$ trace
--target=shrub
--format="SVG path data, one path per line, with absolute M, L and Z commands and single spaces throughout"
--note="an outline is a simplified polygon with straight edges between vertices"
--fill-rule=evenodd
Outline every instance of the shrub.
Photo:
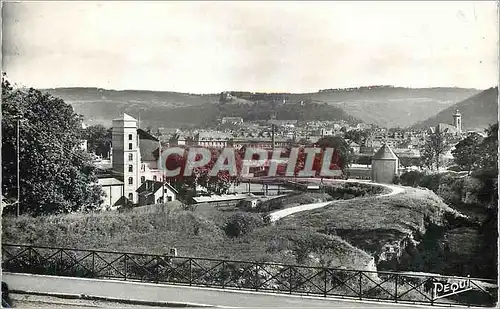
M 275 210 L 283 209 L 285 205 L 284 203 L 284 199 L 282 198 L 275 198 L 277 199 L 273 199 L 259 203 L 256 208 L 257 213 L 258 212 L 269 212 Z
M 404 186 L 409 186 L 416 187 L 420 184 L 421 180 L 424 175 L 421 172 L 417 171 L 410 171 L 403 173 L 400 177 L 400 183 Z
M 420 180 L 419 186 L 427 188 L 435 192 L 435 194 L 438 190 L 440 182 L 441 175 L 437 174 L 432 174 L 430 175 L 424 175 Z
M 393 184 L 399 185 L 401 182 L 401 177 L 399 175 L 395 175 L 393 178 Z
M 224 229 L 227 236 L 232 237 L 237 237 L 241 236 L 250 232 L 256 228 L 264 225 L 264 220 L 260 215 L 252 213 L 242 212 L 237 212 L 229 218 L 227 223 L 225 224 Z

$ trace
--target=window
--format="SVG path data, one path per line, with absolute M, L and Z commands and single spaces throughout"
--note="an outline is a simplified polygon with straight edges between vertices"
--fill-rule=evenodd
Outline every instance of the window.
M 128 140 L 133 140 L 133 135 L 131 134 L 128 135 Z
M 128 159 L 129 161 L 133 161 L 133 154 L 129 154 L 128 157 Z
M 129 150 L 132 150 L 133 148 L 133 144 L 131 143 L 129 143 Z
M 131 201 L 133 201 L 133 193 L 129 193 L 128 195 L 128 199 Z
M 128 180 L 128 184 L 131 185 L 133 184 L 133 177 L 129 177 Z
M 145 176 L 141 176 L 141 183 L 144 183 L 145 181 Z
M 132 173 L 133 171 L 133 165 L 129 165 L 128 168 L 128 172 Z
M 157 180 L 157 176 L 155 174 L 153 177 L 153 181 L 156 181 Z
M 172 197 L 170 196 L 168 196 L 167 199 L 167 201 L 170 201 L 168 202 L 172 201 Z

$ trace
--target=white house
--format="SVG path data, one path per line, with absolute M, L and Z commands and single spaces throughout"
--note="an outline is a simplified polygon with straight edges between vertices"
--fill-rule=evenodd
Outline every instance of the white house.
M 123 181 L 121 181 L 113 177 L 102 178 L 98 179 L 98 182 L 105 194 L 103 203 L 101 206 L 105 209 L 110 209 L 112 210 L 117 208 L 121 205 L 119 201 L 122 196 L 124 196 L 124 185 Z
M 137 190 L 138 197 L 139 201 L 138 205 L 145 205 L 158 204 L 177 200 L 178 191 L 166 182 L 158 181 L 146 180 Z

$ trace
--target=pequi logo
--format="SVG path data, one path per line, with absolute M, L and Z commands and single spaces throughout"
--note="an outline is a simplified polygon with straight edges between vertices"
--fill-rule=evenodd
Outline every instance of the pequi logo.
M 469 278 L 453 282 L 439 281 L 432 281 L 433 285 L 432 290 L 433 298 L 434 300 L 461 293 L 467 291 L 472 290 L 471 282 Z

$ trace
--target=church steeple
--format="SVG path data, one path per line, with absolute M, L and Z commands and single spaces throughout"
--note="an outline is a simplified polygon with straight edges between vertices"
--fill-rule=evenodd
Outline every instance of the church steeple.
M 455 113 L 453 115 L 454 122 L 453 123 L 454 127 L 458 130 L 459 133 L 462 133 L 462 128 L 461 115 L 458 109 L 457 109 Z

